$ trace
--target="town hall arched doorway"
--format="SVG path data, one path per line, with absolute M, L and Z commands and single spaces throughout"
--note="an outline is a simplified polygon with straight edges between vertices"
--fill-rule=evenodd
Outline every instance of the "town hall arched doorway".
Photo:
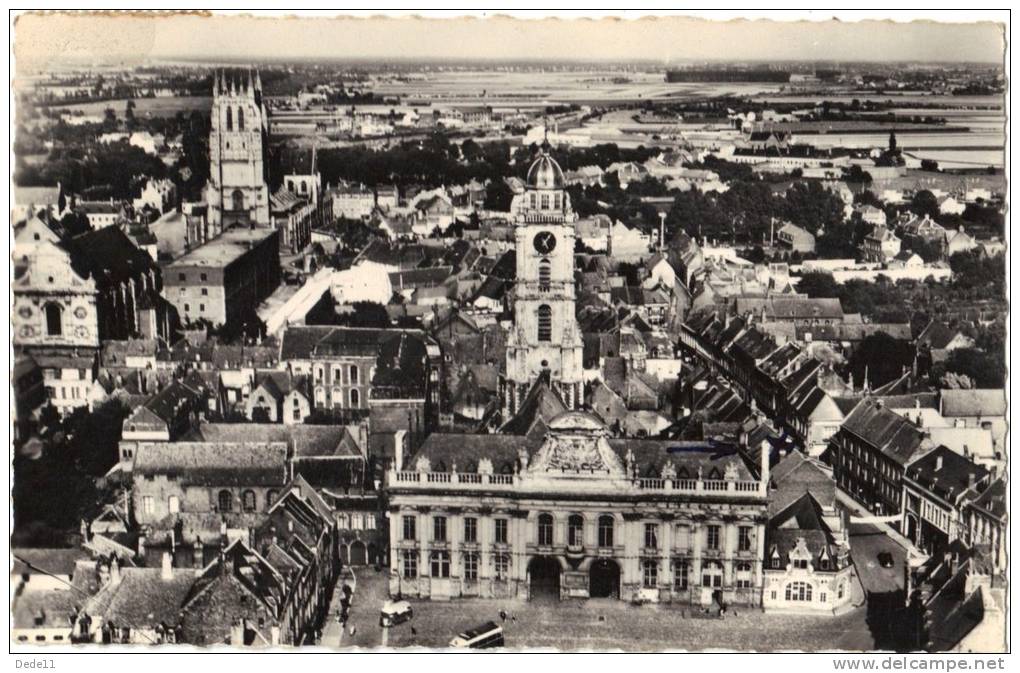
M 364 542 L 359 540 L 357 540 L 351 543 L 349 555 L 350 560 L 349 564 L 352 566 L 362 566 L 367 565 L 368 561 L 367 552 L 367 548 Z
M 619 598 L 621 568 L 615 561 L 607 559 L 598 559 L 593 562 L 589 571 L 589 597 L 594 598 Z
M 528 564 L 529 596 L 530 600 L 541 599 L 551 599 L 558 600 L 560 596 L 560 587 L 561 565 L 555 558 L 544 556 L 537 556 Z

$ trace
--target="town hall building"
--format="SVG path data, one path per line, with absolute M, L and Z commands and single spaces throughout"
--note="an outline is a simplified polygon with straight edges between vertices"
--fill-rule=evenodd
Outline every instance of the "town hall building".
M 431 434 L 403 469 L 389 470 L 390 595 L 439 599 L 466 597 L 557 599 L 600 597 L 645 602 L 673 602 L 696 605 L 760 605 L 767 518 L 768 450 L 757 467 L 735 448 L 726 450 L 701 443 L 610 437 L 605 424 L 588 411 L 566 411 L 551 420 L 544 438 L 491 434 Z

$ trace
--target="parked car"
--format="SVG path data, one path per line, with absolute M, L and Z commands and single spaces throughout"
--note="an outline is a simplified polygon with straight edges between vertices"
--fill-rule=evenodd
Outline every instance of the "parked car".
M 413 610 L 410 604 L 406 601 L 387 601 L 383 606 L 381 610 L 379 623 L 381 627 L 387 627 L 396 625 L 411 620 L 413 616 Z
M 504 647 L 503 628 L 491 621 L 461 633 L 448 644 L 452 648 L 461 648 L 482 649 Z

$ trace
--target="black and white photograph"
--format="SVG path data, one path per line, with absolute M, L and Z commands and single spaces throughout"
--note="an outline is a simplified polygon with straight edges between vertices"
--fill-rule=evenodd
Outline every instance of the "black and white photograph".
M 738 653 L 825 653 L 832 662 L 791 656 L 805 670 L 926 668 L 948 653 L 971 670 L 1003 670 L 1009 649 L 1008 178 L 1010 11 L 566 11 L 463 8 L 455 11 L 10 11 L 9 631 L 12 667 L 73 669 L 84 652 L 107 657 L 91 670 L 136 670 L 153 659 L 112 659 L 109 654 L 449 652 L 725 652 L 701 665 L 747 666 Z

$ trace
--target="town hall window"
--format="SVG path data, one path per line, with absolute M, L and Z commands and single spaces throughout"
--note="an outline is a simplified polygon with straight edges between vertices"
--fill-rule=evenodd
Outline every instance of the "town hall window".
M 648 549 L 658 549 L 658 525 L 653 523 L 646 523 L 644 527 L 644 547 Z
M 256 509 L 256 497 L 254 491 L 250 490 L 247 490 L 243 492 L 242 501 L 243 508 L 245 512 L 254 512 Z
M 510 555 L 505 553 L 499 553 L 494 556 L 494 572 L 496 580 L 506 580 L 509 578 L 510 564 Z
M 740 562 L 736 564 L 736 584 L 737 588 L 750 588 L 752 585 L 752 565 L 748 562 Z
M 223 490 L 218 493 L 218 510 L 224 512 L 230 512 L 232 509 L 232 496 L 231 491 Z
M 469 543 L 473 543 L 477 542 L 477 519 L 473 517 L 464 517 L 464 542 Z
M 239 107 L 238 110 L 238 130 L 243 132 L 244 128 L 244 113 L 243 108 Z
M 403 518 L 403 540 L 416 540 L 416 520 L 414 516 L 406 515 Z
M 45 316 L 46 320 L 47 334 L 53 336 L 58 336 L 62 334 L 62 309 L 58 304 L 50 303 L 45 305 Z
M 653 560 L 644 560 L 642 563 L 642 586 L 646 589 L 652 589 L 658 587 L 658 562 Z
M 403 563 L 403 575 L 404 579 L 413 579 L 417 578 L 417 570 L 418 562 L 417 551 L 411 550 L 404 550 L 402 559 Z
M 551 308 L 547 305 L 540 305 L 537 310 L 538 328 L 538 333 L 537 337 L 539 342 L 547 342 L 552 340 L 552 313 Z
M 553 544 L 553 517 L 549 514 L 541 514 L 538 518 L 538 544 L 544 546 L 548 546 Z
M 353 365 L 349 369 L 349 383 L 352 385 L 357 385 L 359 382 L 359 371 L 357 366 Z
M 674 583 L 675 591 L 687 591 L 689 584 L 689 572 L 690 566 L 687 560 L 679 560 L 675 562 L 674 571 Z
M 720 526 L 716 525 L 708 525 L 706 529 L 707 539 L 707 549 L 712 550 L 718 550 L 720 546 Z
M 433 551 L 430 556 L 431 564 L 431 577 L 436 578 L 448 578 L 450 575 L 450 553 L 447 551 Z
M 232 108 L 227 107 L 226 112 L 226 121 L 227 131 L 233 131 L 233 117 Z
M 723 572 L 721 564 L 717 561 L 707 561 L 704 565 L 702 571 L 702 586 L 718 588 L 722 587 Z
M 604 515 L 598 519 L 598 541 L 599 547 L 605 548 L 614 546 L 614 520 L 612 516 Z
M 582 515 L 570 515 L 568 522 L 568 545 L 574 547 L 579 547 L 583 545 L 583 533 L 584 521 Z
M 435 516 L 433 519 L 433 541 L 446 541 L 447 537 L 446 533 L 447 529 L 446 525 L 448 520 L 443 516 Z
M 478 554 L 475 552 L 467 552 L 464 557 L 464 579 L 470 581 L 474 581 L 478 579 Z
M 500 544 L 508 544 L 508 519 L 499 518 L 494 520 L 494 531 L 495 543 Z
M 738 530 L 738 551 L 751 551 L 751 534 L 752 528 L 748 526 L 740 526 Z
M 352 408 L 356 408 L 360 407 L 360 394 L 358 390 L 352 389 L 350 392 L 350 405 Z

